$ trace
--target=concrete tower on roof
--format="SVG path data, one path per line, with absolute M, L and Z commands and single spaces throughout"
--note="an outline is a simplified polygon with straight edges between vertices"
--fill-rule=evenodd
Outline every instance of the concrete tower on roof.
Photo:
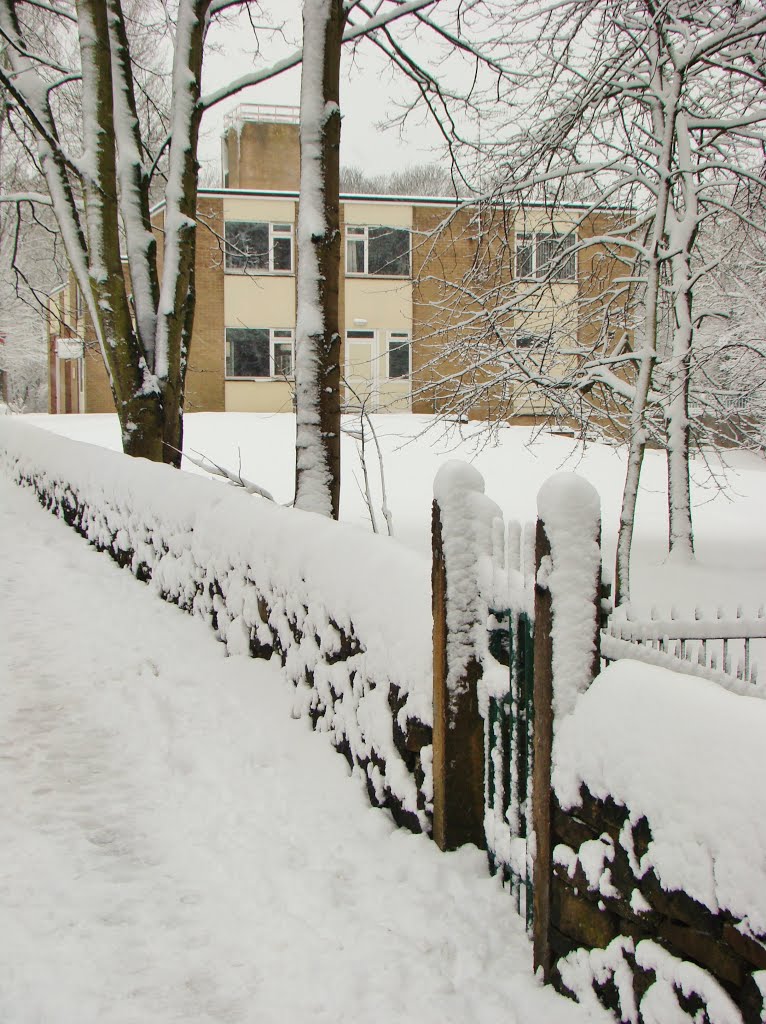
M 225 117 L 222 141 L 222 188 L 285 191 L 298 191 L 300 183 L 299 107 L 242 104 Z

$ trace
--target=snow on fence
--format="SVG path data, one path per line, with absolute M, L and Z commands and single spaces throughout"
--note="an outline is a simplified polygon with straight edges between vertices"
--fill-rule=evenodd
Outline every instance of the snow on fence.
M 159 596 L 207 622 L 231 653 L 265 657 L 278 656 L 295 686 L 295 713 L 307 716 L 363 772 L 372 803 L 389 807 L 398 822 L 416 831 L 430 830 L 431 792 L 431 620 L 428 608 L 428 564 L 391 542 L 309 513 L 281 508 L 265 500 L 186 473 L 59 437 L 5 416 L 0 422 L 0 465 L 18 483 L 34 490 L 42 504 L 153 589 Z
M 434 836 L 444 848 L 470 840 L 487 847 L 490 866 L 502 872 L 523 911 L 533 907 L 534 960 L 544 979 L 589 1006 L 599 1003 L 630 1024 L 659 1024 L 692 1019 L 711 1024 L 762 1024 L 766 1017 L 766 811 L 764 792 L 766 709 L 753 684 L 730 678 L 725 681 L 688 678 L 699 667 L 601 631 L 599 500 L 587 483 L 567 474 L 550 480 L 539 493 L 534 558 L 518 559 L 522 531 L 512 524 L 503 545 L 503 520 L 476 471 L 451 463 L 437 476 L 433 514 L 434 698 Z M 688 671 L 686 675 L 641 662 L 641 655 L 667 658 Z M 533 627 L 532 657 L 518 624 L 525 613 Z M 688 644 L 695 627 L 688 621 L 672 620 Z M 601 652 L 621 660 L 597 675 Z M 533 615 L 529 582 L 520 568 L 534 564 Z M 741 627 L 719 628 L 717 634 L 732 643 Z M 520 787 L 519 765 L 533 775 Z M 717 635 L 706 628 L 699 642 Z M 655 621 L 664 636 L 669 623 Z
M 537 835 L 534 896 L 536 918 L 544 922 L 547 911 L 537 908 L 548 887 L 537 876 L 551 853 L 543 848 L 547 827 L 539 816 L 545 816 L 545 801 L 531 801 L 533 772 L 535 793 L 549 792 L 550 756 L 532 756 L 533 716 L 535 745 L 550 744 L 553 705 L 563 713 L 589 683 L 598 661 L 598 620 L 595 596 L 600 592 L 599 499 L 591 486 L 573 474 L 557 474 L 540 490 L 538 524 L 531 531 L 511 522 L 506 531 L 500 509 L 484 493 L 484 481 L 473 467 L 452 461 L 439 470 L 434 487 L 433 526 L 434 686 L 434 839 L 446 850 L 469 841 L 487 849 L 490 866 L 507 880 L 518 907 L 531 925 L 533 825 Z
M 758 658 L 752 642 L 766 639 L 766 616 L 762 605 L 754 615 L 745 616 L 740 606 L 735 615 L 727 618 L 719 608 L 716 618 L 706 618 L 698 607 L 692 615 L 682 615 L 672 608 L 669 616 L 663 616 L 654 608 L 649 619 L 638 620 L 618 613 L 609 618 L 602 640 L 602 656 L 609 662 L 628 657 L 710 679 L 735 692 L 747 695 L 766 695 L 766 690 L 758 685 Z

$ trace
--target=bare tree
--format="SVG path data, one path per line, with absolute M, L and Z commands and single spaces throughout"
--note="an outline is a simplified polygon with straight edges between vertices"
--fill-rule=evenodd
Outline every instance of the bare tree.
M 47 410 L 48 365 L 45 340 L 46 312 L 40 293 L 51 288 L 59 274 L 57 238 L 50 216 L 27 203 L 0 205 L 0 361 L 4 383 L 3 396 L 12 410 L 42 412 Z M 35 190 L 39 181 L 19 139 L 14 135 L 7 95 L 0 86 L 0 192 Z
M 438 164 L 424 163 L 407 166 L 400 171 L 371 175 L 358 167 L 352 166 L 341 168 L 340 177 L 342 191 L 351 193 L 387 195 L 448 197 L 454 196 L 456 192 L 454 178 L 451 168 Z
M 144 98 L 128 14 L 122 0 L 80 0 L 76 3 L 26 3 L 21 0 L 0 0 L 0 30 L 8 62 L 0 68 L 0 84 L 10 96 L 46 189 L 1 195 L 4 203 L 46 205 L 53 210 L 73 274 L 107 367 L 126 452 L 178 465 L 183 445 L 183 410 L 186 369 L 195 308 L 194 272 L 198 175 L 197 146 L 202 111 L 249 86 L 258 84 L 301 62 L 302 50 L 266 68 L 256 69 L 203 98 L 200 86 L 205 41 L 214 19 L 246 0 L 179 0 L 171 13 L 163 4 L 158 7 L 169 53 L 167 133 L 155 152 L 150 149 L 140 109 Z M 345 35 L 353 40 L 433 0 L 410 0 L 366 19 Z M 160 194 L 165 202 L 161 225 L 152 222 L 149 203 Z M 121 241 L 125 246 L 130 286 L 126 284 L 121 257 Z M 161 257 L 158 261 L 158 233 L 162 239 Z
M 634 0 L 562 0 L 554 4 L 519 4 L 509 13 L 509 29 L 531 99 L 492 112 L 517 126 L 503 145 L 495 173 L 502 178 L 479 217 L 484 241 L 471 274 L 445 302 L 460 330 L 456 347 L 476 386 L 511 403 L 520 389 L 532 389 L 544 400 L 546 414 L 600 430 L 625 429 L 628 443 L 628 463 L 621 510 L 616 577 L 618 600 L 629 600 L 629 563 L 640 475 L 646 444 L 654 437 L 663 443 L 668 453 L 669 545 L 673 557 L 692 557 L 693 541 L 689 478 L 690 396 L 693 345 L 698 318 L 694 306 L 694 292 L 710 268 L 701 258 L 698 239 L 707 220 L 735 207 L 731 201 L 739 188 L 762 189 L 759 170 L 766 118 L 763 96 L 766 11 L 756 3 Z M 580 289 L 571 297 L 569 318 L 555 294 L 576 260 L 580 262 Z M 454 372 L 451 382 L 464 388 L 468 372 Z M 486 241 L 486 222 L 497 229 L 495 242 Z M 468 358 L 467 345 L 479 352 L 479 360 Z M 523 223 L 537 204 L 532 224 Z
M 340 265 L 339 200 L 339 167 L 340 113 L 338 105 L 338 82 L 341 43 L 364 36 L 383 52 L 392 65 L 416 83 L 421 98 L 450 142 L 451 103 L 470 105 L 470 93 L 450 91 L 392 34 L 391 23 L 409 13 L 415 22 L 454 51 L 466 54 L 474 67 L 490 67 L 496 77 L 504 74 L 500 65 L 464 39 L 462 4 L 453 15 L 457 24 L 454 31 L 434 21 L 425 11 L 439 0 L 409 0 L 387 9 L 387 0 L 371 3 L 355 0 L 344 5 L 335 0 L 304 0 L 304 48 L 301 96 L 301 185 L 298 231 L 299 250 L 295 380 L 297 423 L 296 464 L 296 506 L 337 518 L 340 499 L 340 381 L 340 337 L 337 306 Z M 314 46 L 310 58 L 308 46 L 309 36 Z
M 695 298 L 696 333 L 691 380 L 691 404 L 699 413 L 693 426 L 704 442 L 716 445 L 744 447 L 762 452 L 766 446 L 766 225 L 762 203 L 753 203 L 751 194 L 735 198 L 742 216 L 725 213 L 709 228 L 701 233 L 700 244 L 704 262 L 712 268 L 700 282 Z
M 300 117 L 301 173 L 298 224 L 299 258 L 297 276 L 298 301 L 297 310 L 295 384 L 296 394 L 296 506 L 338 519 L 340 498 L 340 333 L 338 315 L 340 256 L 339 158 L 341 121 L 339 101 L 341 47 L 346 14 L 342 0 L 303 0 L 304 56 L 302 67 Z
M 7 200 L 29 199 L 52 206 L 75 279 L 107 366 L 126 452 L 176 464 L 182 443 L 182 408 L 186 361 L 194 309 L 193 277 L 196 199 L 196 144 L 201 112 L 199 88 L 203 40 L 217 4 L 180 0 L 176 14 L 170 105 L 172 136 L 168 148 L 162 267 L 158 267 L 156 239 L 149 209 L 153 173 L 139 122 L 135 72 L 124 9 L 118 0 L 83 0 L 75 7 L 42 4 L 49 29 L 76 40 L 75 60 L 63 65 L 41 50 L 36 21 L 29 20 L 25 6 L 12 0 L 1 0 L 0 29 L 6 43 L 10 71 L 0 71 L 0 79 L 12 98 L 36 147 L 36 155 L 48 194 L 3 197 Z M 60 90 L 77 109 L 80 137 L 66 129 L 71 123 L 71 112 L 56 97 Z M 122 228 L 127 252 L 132 304 L 120 257 Z

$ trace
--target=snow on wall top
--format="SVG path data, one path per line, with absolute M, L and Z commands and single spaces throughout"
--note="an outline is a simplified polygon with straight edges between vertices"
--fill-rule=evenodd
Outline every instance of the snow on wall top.
M 762 700 L 734 695 L 708 680 L 689 677 L 626 659 L 609 666 L 578 701 L 573 713 L 560 723 L 554 742 L 552 784 L 564 809 L 577 806 L 582 782 L 599 799 L 608 795 L 629 809 L 632 823 L 645 815 L 654 837 L 638 866 L 641 874 L 652 867 L 666 890 L 682 889 L 715 912 L 722 908 L 743 921 L 743 931 L 766 936 L 766 721 L 766 705 Z
M 44 471 L 54 480 L 69 483 L 92 502 L 108 501 L 128 515 L 137 514 L 162 523 L 190 544 L 199 561 L 218 563 L 223 571 L 236 564 L 250 564 L 253 578 L 284 592 L 324 607 L 340 626 L 352 625 L 365 648 L 371 676 L 382 682 L 389 681 L 410 692 L 430 721 L 431 647 L 430 566 L 427 561 L 388 538 L 372 535 L 357 527 L 336 523 L 316 514 L 278 507 L 266 500 L 181 471 L 57 436 L 24 423 L 15 417 L 1 417 L 0 445 L 20 461 L 21 472 Z

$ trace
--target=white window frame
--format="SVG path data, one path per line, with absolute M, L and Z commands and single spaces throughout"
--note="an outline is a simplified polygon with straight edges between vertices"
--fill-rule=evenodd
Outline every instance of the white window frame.
M 523 232 L 517 232 L 515 236 L 514 263 L 514 280 L 538 280 L 547 278 L 550 270 L 550 263 L 539 265 L 538 256 L 540 242 L 547 238 L 572 238 L 571 251 L 565 256 L 550 277 L 550 281 L 576 283 L 578 274 L 578 266 L 576 246 L 578 241 L 575 231 L 570 231 L 546 230 Z M 520 250 L 526 245 L 531 245 L 531 274 L 519 274 Z M 572 262 L 573 272 L 571 276 L 563 273 L 570 258 Z
M 224 223 L 224 270 L 226 274 L 243 275 L 263 275 L 268 274 L 280 276 L 293 275 L 295 266 L 294 224 L 285 221 L 271 222 L 260 220 L 247 221 L 232 218 Z M 268 267 L 232 267 L 228 265 L 229 252 L 226 237 L 226 228 L 227 224 L 248 224 L 264 226 L 268 226 Z M 290 239 L 290 265 L 288 269 L 274 269 L 274 252 L 275 240 Z M 231 255 L 238 256 L 236 251 Z
M 345 247 L 344 251 L 346 276 L 353 277 L 393 278 L 403 280 L 411 279 L 412 273 L 411 243 L 412 235 L 411 229 L 404 225 L 372 225 L 346 224 L 346 230 Z M 407 252 L 408 265 L 407 274 L 384 273 L 386 274 L 370 273 L 369 268 L 369 260 L 370 242 L 369 233 L 371 227 L 373 230 L 380 229 L 408 232 L 409 240 Z M 349 245 L 353 241 L 362 241 L 364 246 L 364 270 L 349 271 L 349 261 L 348 257 Z
M 294 379 L 295 363 L 295 345 L 294 330 L 285 328 L 247 327 L 240 324 L 224 328 L 224 358 L 225 380 L 230 381 L 281 381 Z M 229 351 L 229 340 L 226 333 L 231 330 L 269 331 L 269 364 L 270 374 L 266 376 L 249 375 L 241 376 L 232 376 L 228 374 Z M 291 371 L 288 375 L 276 374 L 275 345 L 284 344 L 289 341 L 291 351 Z
M 530 350 L 535 349 L 544 344 L 548 341 L 548 336 L 538 334 L 528 331 L 526 332 L 516 332 L 514 335 L 514 348 L 522 350 Z
M 387 335 L 386 368 L 387 378 L 390 381 L 409 381 L 412 373 L 412 336 L 410 330 L 388 330 Z M 407 373 L 400 375 L 392 376 L 390 370 L 391 368 L 390 363 L 392 348 L 392 342 L 399 342 L 406 341 L 407 345 L 408 361 Z

